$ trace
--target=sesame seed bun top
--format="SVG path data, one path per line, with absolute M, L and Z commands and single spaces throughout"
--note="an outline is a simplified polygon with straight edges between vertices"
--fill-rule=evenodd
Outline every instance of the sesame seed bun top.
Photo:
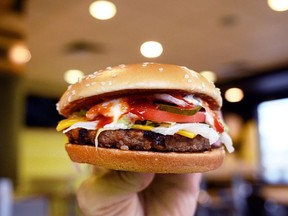
M 62 96 L 57 104 L 57 109 L 60 114 L 67 117 L 73 112 L 84 108 L 88 108 L 107 97 L 112 97 L 133 94 L 136 92 L 164 92 L 168 93 L 174 91 L 179 91 L 194 94 L 203 99 L 206 100 L 212 109 L 220 109 L 222 105 L 222 100 L 220 90 L 212 83 L 198 73 L 186 67 L 169 64 L 151 63 L 144 63 L 140 64 L 121 65 L 113 67 L 108 67 L 104 70 L 97 71 L 84 77 L 78 82 L 69 86 Z

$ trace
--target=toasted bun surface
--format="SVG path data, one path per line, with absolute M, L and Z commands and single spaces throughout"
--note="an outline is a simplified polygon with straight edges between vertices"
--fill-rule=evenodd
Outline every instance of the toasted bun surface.
M 134 151 L 114 149 L 98 148 L 92 146 L 88 146 L 72 144 L 66 144 L 65 148 L 71 160 L 80 163 L 86 163 L 111 169 L 138 172 L 165 173 L 189 173 L 206 172 L 218 168 L 222 163 L 225 156 L 225 152 L 223 147 L 200 153 L 180 153 L 168 152 L 162 153 L 158 152 L 138 151 Z
M 219 109 L 222 105 L 222 100 L 220 92 L 214 85 L 198 73 L 185 67 L 167 64 L 149 63 L 142 63 L 144 64 L 121 65 L 114 67 L 109 67 L 104 70 L 96 72 L 85 77 L 80 81 L 75 84 L 69 86 L 67 90 L 63 95 L 57 105 L 58 112 L 67 118 L 73 111 L 83 108 L 83 104 L 86 104 L 86 108 L 95 104 L 95 102 L 103 100 L 103 98 L 117 95 L 130 94 L 137 92 L 147 92 L 151 91 L 158 92 L 181 91 L 195 94 L 204 99 L 209 103 L 212 108 Z

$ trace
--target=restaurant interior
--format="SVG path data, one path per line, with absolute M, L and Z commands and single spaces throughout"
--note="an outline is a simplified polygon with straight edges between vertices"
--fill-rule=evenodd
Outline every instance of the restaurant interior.
M 235 149 L 232 153 L 226 152 L 226 158 L 219 169 L 203 173 L 196 212 L 196 216 L 217 215 L 239 216 L 246 215 L 283 216 L 288 214 L 288 151 L 287 127 L 288 117 L 288 0 L 282 0 L 223 0 L 215 1 L 199 0 L 187 1 L 144 0 L 137 1 L 121 0 L 101 1 L 85 0 L 81 1 L 1 0 L 0 5 L 0 159 L 0 216 L 54 216 L 58 215 L 71 216 L 81 215 L 76 199 L 76 191 L 80 184 L 91 175 L 91 165 L 72 163 L 64 149 L 67 137 L 54 129 L 63 117 L 57 113 L 56 104 L 69 85 L 76 82 L 86 75 L 101 69 L 122 64 L 153 62 L 173 64 L 185 66 L 200 73 L 215 84 L 221 91 L 223 99 L 222 113 Z

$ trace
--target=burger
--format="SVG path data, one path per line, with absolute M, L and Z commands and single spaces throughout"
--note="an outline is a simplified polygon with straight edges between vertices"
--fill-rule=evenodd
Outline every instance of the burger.
M 225 146 L 228 153 L 233 151 L 232 141 L 228 134 L 221 114 L 222 98 L 218 88 L 198 73 L 185 67 L 170 64 L 148 63 L 121 65 L 100 70 L 84 77 L 76 83 L 69 86 L 60 99 L 56 106 L 59 113 L 65 117 L 58 125 L 56 129 L 63 132 L 68 138 L 65 148 L 71 160 L 80 163 L 85 163 L 110 169 L 140 172 L 167 173 L 183 173 L 204 172 L 218 168 L 223 162 L 225 155 Z

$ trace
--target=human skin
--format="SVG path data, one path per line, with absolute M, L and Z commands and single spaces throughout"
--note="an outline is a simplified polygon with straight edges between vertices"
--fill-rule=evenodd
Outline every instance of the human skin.
M 77 198 L 80 209 L 85 216 L 101 216 L 105 215 L 110 216 L 116 215 L 119 216 L 123 215 L 128 216 L 167 216 L 179 215 L 183 216 L 187 215 L 191 216 L 195 213 L 201 178 L 201 174 L 197 173 L 191 174 L 164 174 L 142 173 L 119 171 L 114 171 L 98 168 L 97 167 L 95 173 L 82 183 L 77 192 Z

